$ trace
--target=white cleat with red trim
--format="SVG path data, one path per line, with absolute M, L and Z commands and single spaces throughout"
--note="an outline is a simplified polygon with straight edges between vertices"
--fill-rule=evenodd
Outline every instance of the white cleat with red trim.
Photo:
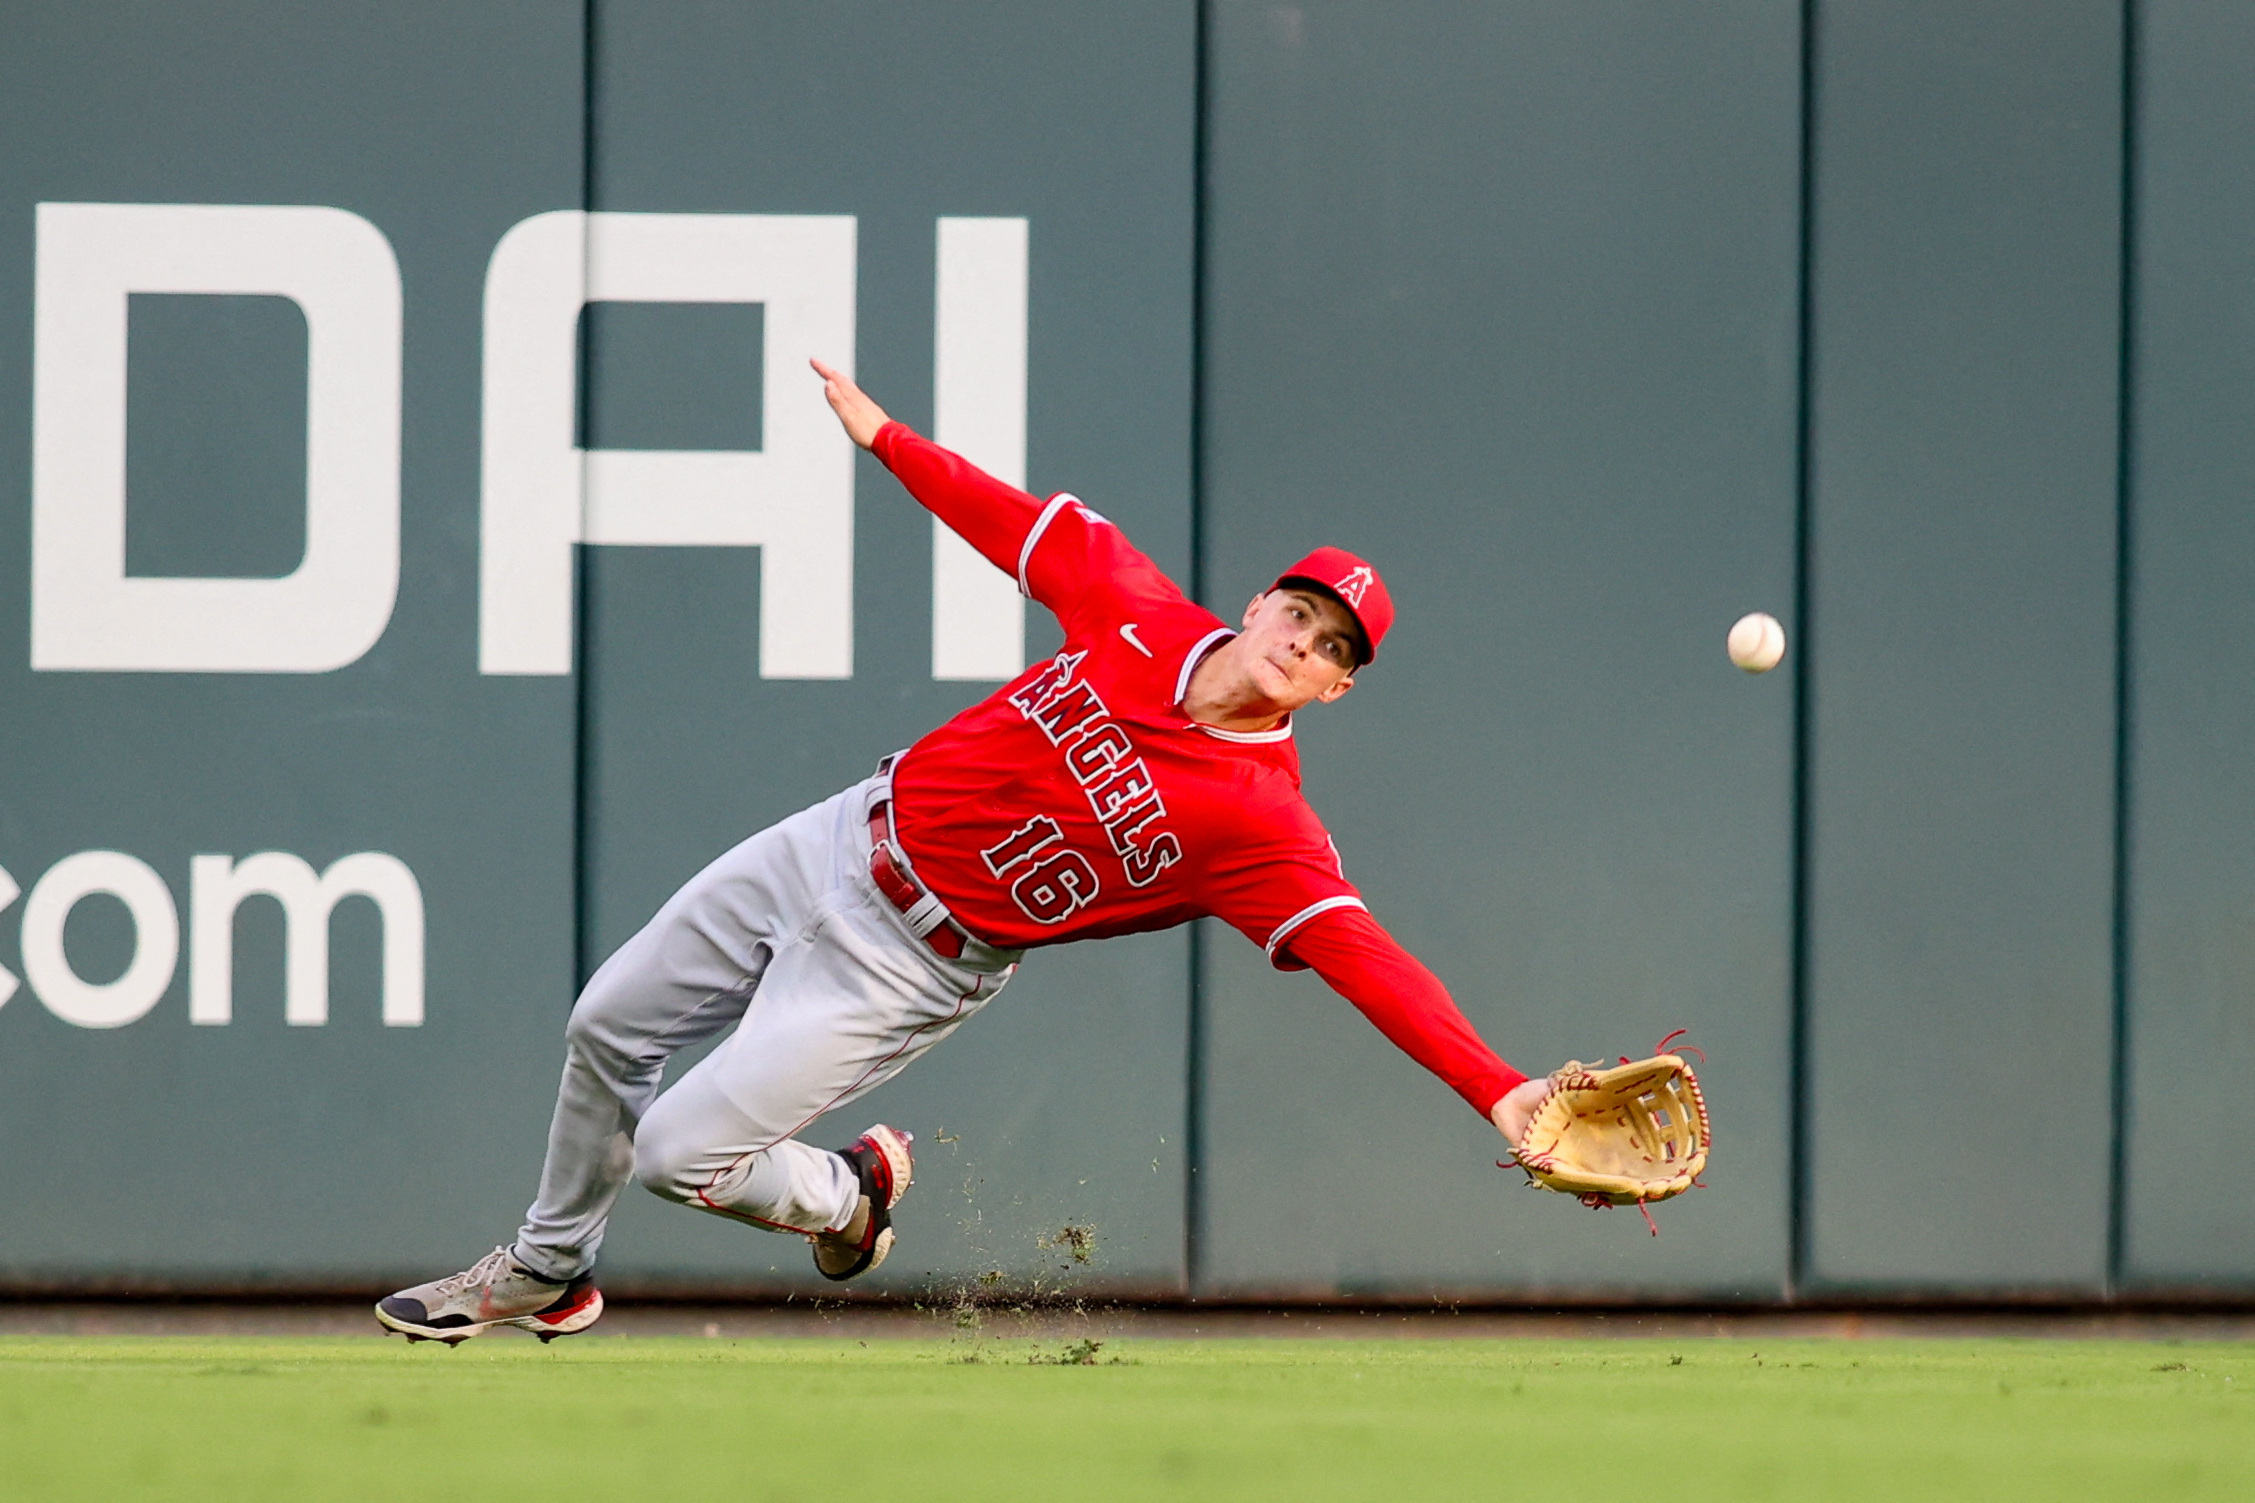
M 826 1280 L 847 1281 L 882 1264 L 894 1241 L 890 1212 L 913 1182 L 912 1134 L 880 1124 L 871 1127 L 846 1149 L 838 1151 L 858 1177 L 860 1189 L 855 1212 L 843 1228 L 810 1236 L 816 1268 Z
M 497 1247 L 466 1271 L 389 1295 L 375 1306 L 376 1319 L 388 1330 L 405 1335 L 410 1341 L 437 1340 L 452 1345 L 500 1326 L 512 1326 L 532 1332 L 544 1342 L 586 1330 L 600 1317 L 605 1303 L 590 1274 L 565 1283 L 544 1280 L 516 1260 L 507 1247 Z

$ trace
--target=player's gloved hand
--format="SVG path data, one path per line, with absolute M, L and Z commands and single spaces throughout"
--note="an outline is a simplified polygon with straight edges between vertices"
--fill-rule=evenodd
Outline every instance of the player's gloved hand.
M 890 420 L 885 411 L 866 395 L 852 379 L 819 359 L 811 359 L 810 366 L 825 380 L 824 394 L 852 441 L 861 449 L 870 450 L 877 434 Z
M 1705 1102 L 1694 1072 L 1680 1055 L 1664 1053 L 1614 1067 L 1570 1061 L 1530 1093 L 1531 1081 L 1513 1091 L 1494 1110 L 1508 1137 L 1511 1123 L 1524 1122 L 1513 1144 L 1513 1160 L 1539 1186 L 1575 1196 L 1588 1206 L 1637 1205 L 1667 1199 L 1693 1188 L 1708 1159 L 1712 1133 Z
M 1491 1110 L 1491 1119 L 1511 1147 L 1514 1155 L 1524 1138 L 1535 1113 L 1553 1089 L 1553 1083 L 1548 1077 L 1537 1077 L 1525 1081 L 1497 1101 Z

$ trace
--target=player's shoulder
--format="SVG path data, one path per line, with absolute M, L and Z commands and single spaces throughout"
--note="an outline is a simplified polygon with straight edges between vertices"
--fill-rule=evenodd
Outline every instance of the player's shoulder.
M 1022 546 L 1021 569 L 1039 570 L 1051 566 L 1100 571 L 1149 561 L 1110 518 L 1072 492 L 1058 491 L 1045 498 Z
M 1061 494 L 1049 504 L 1063 503 L 1062 513 L 1071 516 L 1064 529 L 1076 534 L 1077 565 L 1095 596 L 1116 607 L 1137 606 L 1153 610 L 1191 605 L 1186 592 L 1158 563 L 1136 545 L 1108 519 L 1070 495 Z
M 1106 648 L 1123 647 L 1168 680 L 1229 633 L 1219 618 L 1195 602 L 1157 563 L 1123 540 L 1116 547 L 1098 551 L 1105 555 L 1094 560 L 1075 613 L 1077 627 L 1104 635 Z

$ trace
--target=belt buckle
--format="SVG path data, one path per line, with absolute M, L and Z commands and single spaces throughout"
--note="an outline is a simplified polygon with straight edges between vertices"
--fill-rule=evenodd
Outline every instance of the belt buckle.
M 871 873 L 885 899 L 910 922 L 911 932 L 915 932 L 912 910 L 928 902 L 937 909 L 937 918 L 916 938 L 947 959 L 960 959 L 968 936 L 941 905 L 936 894 L 912 874 L 894 838 L 889 798 L 873 805 L 869 815 L 872 837 Z M 888 879 L 900 889 L 898 894 L 888 888 Z
M 908 901 L 913 903 L 914 883 L 898 858 L 898 853 L 889 837 L 881 837 L 873 841 L 871 857 L 871 872 L 888 899 L 897 908 L 904 906 L 890 889 L 896 886 L 910 894 Z
M 896 907 L 904 910 L 922 897 L 922 884 L 910 872 L 893 842 L 888 838 L 879 842 L 874 849 L 874 859 L 882 862 L 887 873 L 901 895 L 901 900 L 896 902 Z

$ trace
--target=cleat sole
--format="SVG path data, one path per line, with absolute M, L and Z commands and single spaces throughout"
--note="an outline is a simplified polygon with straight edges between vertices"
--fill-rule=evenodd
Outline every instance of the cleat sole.
M 601 1316 L 606 1306 L 600 1290 L 590 1289 L 585 1300 L 581 1304 L 567 1311 L 524 1317 L 508 1322 L 532 1333 L 545 1344 L 559 1337 L 577 1334 L 591 1327 Z
M 389 1315 L 379 1307 L 375 1315 L 385 1334 L 402 1334 L 409 1342 L 438 1341 L 451 1346 L 494 1330 L 512 1326 L 528 1331 L 544 1341 L 584 1331 L 595 1323 L 605 1308 L 600 1291 L 591 1289 L 584 1301 L 572 1309 L 551 1315 L 530 1315 L 493 1320 L 460 1327 L 441 1328 L 417 1326 Z

